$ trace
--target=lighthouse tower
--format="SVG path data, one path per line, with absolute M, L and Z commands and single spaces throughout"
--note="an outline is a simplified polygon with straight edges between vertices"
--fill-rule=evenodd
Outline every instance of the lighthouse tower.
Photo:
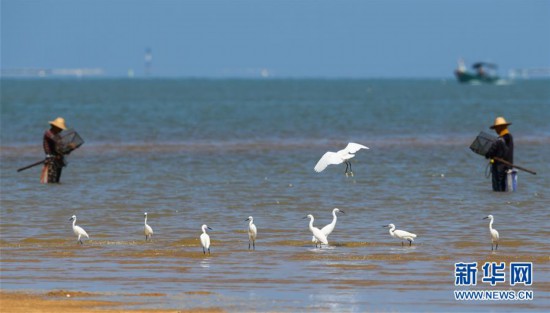
M 151 76 L 152 66 L 152 61 L 153 57 L 151 48 L 146 48 L 145 53 L 144 59 L 144 63 L 145 69 L 144 68 L 145 74 L 146 78 L 147 77 Z

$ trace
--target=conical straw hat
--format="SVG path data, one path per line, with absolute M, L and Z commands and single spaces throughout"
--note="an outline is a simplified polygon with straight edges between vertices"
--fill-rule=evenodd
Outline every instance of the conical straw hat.
M 59 128 L 63 130 L 65 130 L 68 128 L 65 126 L 65 122 L 64 118 L 60 117 L 58 117 L 53 121 L 49 121 L 49 124 Z
M 495 120 L 494 125 L 490 126 L 491 129 L 493 129 L 498 126 L 507 126 L 513 124 L 511 123 L 507 123 L 504 117 L 497 117 Z

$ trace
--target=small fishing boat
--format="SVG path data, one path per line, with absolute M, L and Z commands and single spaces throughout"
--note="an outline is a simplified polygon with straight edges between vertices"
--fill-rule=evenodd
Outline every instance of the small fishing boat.
M 454 72 L 457 79 L 460 83 L 477 84 L 495 84 L 499 82 L 500 78 L 496 74 L 497 65 L 491 63 L 483 62 L 478 62 L 472 65 L 473 72 L 467 70 L 466 65 L 465 67 L 464 62 L 461 58 L 458 63 L 458 67 Z

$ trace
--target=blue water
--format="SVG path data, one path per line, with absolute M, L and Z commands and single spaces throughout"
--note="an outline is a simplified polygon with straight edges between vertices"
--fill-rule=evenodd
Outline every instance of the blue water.
M 1 289 L 45 291 L 63 289 L 122 295 L 129 293 L 162 293 L 163 297 L 151 297 L 141 307 L 185 308 L 214 306 L 231 311 L 465 311 L 541 311 L 549 309 L 550 285 L 548 245 L 550 145 L 550 81 L 519 81 L 507 86 L 461 86 L 452 81 L 416 80 L 2 80 L 1 111 Z M 480 282 L 474 289 L 534 290 L 534 301 L 498 302 L 455 302 L 452 290 L 469 290 L 454 286 L 454 262 L 534 262 L 534 286 L 488 285 Z M 536 176 L 520 171 L 518 192 L 502 194 L 493 193 L 485 176 L 486 160 L 467 149 L 476 135 L 501 115 L 512 122 L 516 163 L 538 172 Z M 39 185 L 39 166 L 19 173 L 15 169 L 42 159 L 41 138 L 48 122 L 61 115 L 87 142 L 71 154 L 60 185 Z M 324 152 L 342 149 L 350 140 L 369 146 L 352 160 L 354 177 L 345 177 L 343 166 L 332 166 L 317 174 L 312 169 Z M 313 214 L 318 227 L 330 222 L 333 207 L 344 210 L 326 248 L 314 249 L 304 215 Z M 389 223 L 418 235 L 412 247 L 403 246 L 382 227 Z M 68 219 L 73 213 L 92 238 L 78 247 Z M 251 214 L 259 230 L 256 252 L 249 252 L 245 220 Z M 212 255 L 204 256 L 198 240 L 201 224 L 211 225 Z M 498 251 L 492 253 L 487 220 L 481 219 L 491 213 L 502 239 Z M 149 223 L 155 231 L 152 243 L 144 243 L 142 212 L 149 212 Z

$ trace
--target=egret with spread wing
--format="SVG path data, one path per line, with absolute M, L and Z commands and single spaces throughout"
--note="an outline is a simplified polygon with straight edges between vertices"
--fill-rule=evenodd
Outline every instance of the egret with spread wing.
M 351 168 L 351 164 L 349 160 L 355 156 L 355 153 L 361 149 L 369 149 L 368 147 L 355 143 L 349 142 L 346 148 L 337 152 L 327 152 L 323 155 L 314 168 L 315 172 L 321 172 L 329 165 L 335 165 L 345 163 L 346 165 L 345 176 L 350 176 L 348 175 L 354 176 Z

